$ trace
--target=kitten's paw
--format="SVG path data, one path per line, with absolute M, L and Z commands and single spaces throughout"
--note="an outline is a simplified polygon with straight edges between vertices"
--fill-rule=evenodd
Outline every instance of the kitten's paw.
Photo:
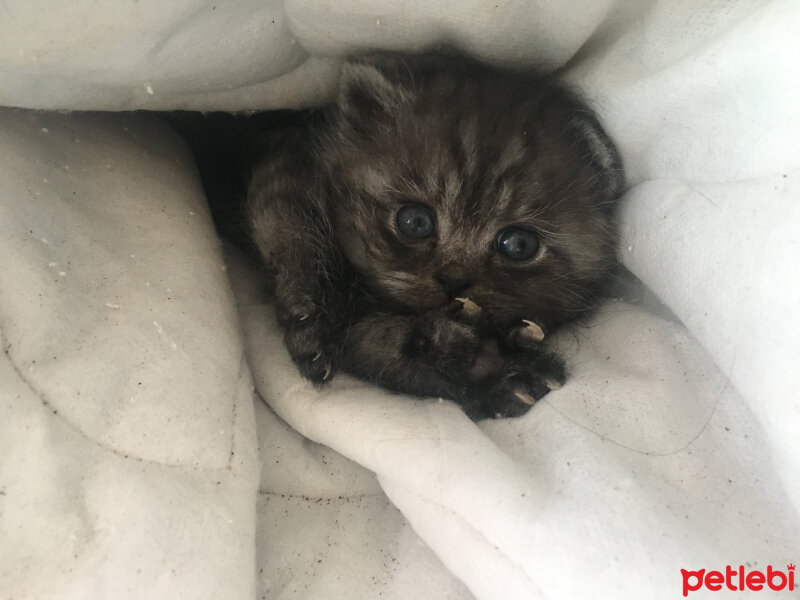
M 497 341 L 492 338 L 488 338 L 482 340 L 478 351 L 473 358 L 471 364 L 465 365 L 467 378 L 471 382 L 479 383 L 492 379 L 500 375 L 505 369 L 507 362 L 507 358 L 501 350 Z
M 552 390 L 558 389 L 566 382 L 566 371 L 563 361 L 558 356 L 551 354 L 527 352 L 507 360 L 501 375 L 491 383 L 478 407 L 470 416 L 477 419 L 516 417 L 524 414 L 539 400 Z
M 481 340 L 476 330 L 469 324 L 451 318 L 461 309 L 451 306 L 444 309 L 444 315 L 438 315 L 421 318 L 410 334 L 404 352 L 407 357 L 424 361 L 446 375 L 457 378 L 468 370 L 480 352 Z
M 338 366 L 338 344 L 331 341 L 341 337 L 337 335 L 337 330 L 320 317 L 305 313 L 296 318 L 287 320 L 284 324 L 285 331 L 284 342 L 295 364 L 304 377 L 315 383 L 325 383 L 331 380 Z

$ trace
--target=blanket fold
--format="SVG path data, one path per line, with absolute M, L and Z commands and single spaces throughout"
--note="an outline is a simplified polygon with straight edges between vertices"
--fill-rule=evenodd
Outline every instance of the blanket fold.
M 164 127 L 150 118 L 106 115 L 48 115 L 16 110 L 0 110 L 0 341 L 0 405 L 4 416 L 0 441 L 0 597 L 55 598 L 250 597 L 254 584 L 255 490 L 257 485 L 251 384 L 224 266 L 188 153 Z

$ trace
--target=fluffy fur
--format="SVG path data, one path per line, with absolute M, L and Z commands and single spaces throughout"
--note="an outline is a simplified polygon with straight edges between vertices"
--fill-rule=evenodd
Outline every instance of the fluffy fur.
M 566 377 L 561 359 L 546 352 L 538 336 L 526 335 L 525 319 L 537 324 L 546 334 L 594 309 L 614 264 L 616 240 L 615 206 L 623 182 L 619 155 L 591 111 L 577 97 L 550 79 L 529 72 L 498 71 L 465 58 L 383 56 L 351 59 L 344 66 L 337 100 L 319 112 L 275 114 L 247 119 L 228 117 L 216 131 L 225 131 L 237 168 L 215 182 L 205 181 L 213 205 L 224 218 L 238 187 L 219 180 L 247 182 L 242 205 L 234 202 L 234 218 L 274 278 L 276 300 L 288 350 L 304 377 L 323 384 L 340 369 L 394 390 L 424 396 L 439 396 L 456 400 L 472 418 L 519 415 Z M 510 228 L 532 232 L 539 247 L 531 258 L 515 261 L 500 251 L 502 234 Z M 433 233 L 421 238 L 408 237 L 399 225 L 398 211 L 406 206 L 418 207 L 433 220 Z M 219 156 L 204 159 L 199 151 L 200 164 L 224 165 Z M 481 310 L 467 310 L 458 298 L 469 297 Z

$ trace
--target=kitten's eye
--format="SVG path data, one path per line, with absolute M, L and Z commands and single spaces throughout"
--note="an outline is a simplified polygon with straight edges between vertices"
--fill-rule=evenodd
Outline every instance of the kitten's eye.
M 496 241 L 498 250 L 500 253 L 513 260 L 521 261 L 530 259 L 537 253 L 540 244 L 538 235 L 534 232 L 529 230 L 517 227 L 510 227 L 500 232 L 497 237 Z
M 429 237 L 433 234 L 435 227 L 434 218 L 432 212 L 424 206 L 413 204 L 402 206 L 398 211 L 396 217 L 396 222 L 398 230 L 407 237 L 414 239 L 421 239 Z

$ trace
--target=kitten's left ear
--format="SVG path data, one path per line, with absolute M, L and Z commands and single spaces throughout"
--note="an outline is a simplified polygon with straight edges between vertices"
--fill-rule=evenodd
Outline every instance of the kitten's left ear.
M 377 125 L 390 123 L 397 111 L 409 101 L 409 92 L 402 85 L 391 80 L 380 67 L 364 59 L 351 59 L 345 63 L 342 69 L 337 103 L 341 116 L 357 131 L 368 130 Z

